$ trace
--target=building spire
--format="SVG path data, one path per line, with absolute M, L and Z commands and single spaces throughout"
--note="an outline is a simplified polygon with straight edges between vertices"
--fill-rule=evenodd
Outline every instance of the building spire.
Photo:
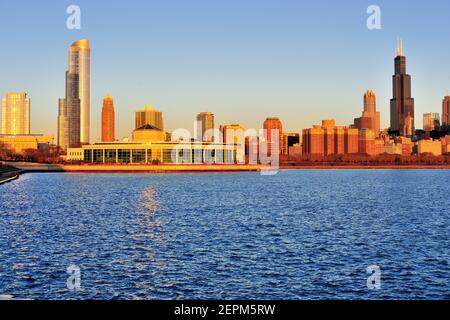
M 400 38 L 399 37 L 398 41 L 396 53 L 397 56 L 403 56 L 403 40 Z

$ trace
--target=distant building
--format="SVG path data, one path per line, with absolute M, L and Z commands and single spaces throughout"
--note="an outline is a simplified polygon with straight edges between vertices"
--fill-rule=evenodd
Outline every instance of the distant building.
M 221 125 L 219 129 L 222 135 L 224 144 L 225 143 L 245 143 L 244 134 L 245 134 L 244 129 L 243 127 L 237 124 L 231 124 L 229 125 Z
M 219 129 L 222 135 L 224 144 L 230 144 L 238 146 L 236 156 L 238 163 L 245 163 L 245 135 L 244 128 L 237 124 L 231 124 L 229 125 L 221 125 Z
M 30 134 L 30 100 L 25 92 L 7 92 L 2 99 L 2 120 L 1 133 L 8 135 L 26 135 Z
M 390 104 L 390 131 L 396 135 L 411 137 L 414 133 L 414 100 L 411 95 L 411 76 L 406 73 L 406 58 L 403 53 L 403 43 L 400 41 L 397 51 L 397 55 L 395 59 L 395 73 L 393 77 L 393 97 Z
M 54 144 L 54 140 L 53 136 L 47 135 L 37 135 L 39 134 L 32 135 L 30 134 L 24 135 L 0 135 L 0 142 L 16 153 L 20 154 L 21 153 L 28 149 L 38 150 L 39 149 L 45 149 Z
M 446 128 L 450 127 L 450 96 L 446 96 L 443 98 L 442 109 L 442 125 L 445 129 Z
M 300 142 L 300 135 L 299 133 L 291 132 L 283 132 L 282 135 L 282 153 L 283 155 L 287 155 L 291 154 L 289 152 L 290 148 L 294 146 L 294 145 L 298 145 Z
M 83 161 L 87 163 L 110 164 L 150 164 L 155 162 L 165 164 L 233 164 L 237 163 L 237 145 L 232 148 L 221 143 L 185 142 L 166 142 L 160 141 L 146 142 L 135 141 L 131 142 L 100 143 L 89 145 L 84 145 L 80 148 L 70 148 L 67 152 L 67 160 L 72 161 Z
M 434 130 L 438 130 L 440 127 L 440 117 L 439 113 L 427 113 L 423 114 L 423 130 L 426 132 L 430 132 Z
M 300 143 L 296 144 L 293 144 L 295 145 L 289 147 L 289 153 L 288 151 L 289 156 L 295 157 L 296 156 L 301 156 L 302 154 L 302 147 Z
M 136 111 L 135 116 L 135 129 L 141 128 L 142 126 L 146 125 L 150 125 L 164 131 L 163 115 L 161 111 L 155 110 L 154 110 L 152 105 L 148 103 L 145 107 L 145 109 Z
M 418 154 L 423 154 L 427 153 L 431 154 L 435 156 L 440 156 L 442 153 L 442 142 L 439 140 L 421 140 L 419 141 L 418 142 Z
M 450 135 L 448 135 L 446 136 L 441 138 L 442 148 L 442 154 L 450 154 Z
M 274 144 L 273 146 L 274 141 L 272 139 L 277 136 L 278 136 L 278 154 L 282 154 L 283 139 L 283 135 L 282 124 L 279 118 L 273 117 L 269 117 L 264 121 L 263 128 L 265 131 L 265 137 L 264 135 L 266 146 L 267 144 L 267 155 L 271 155 L 272 151 L 272 148 L 275 148 Z
M 90 53 L 89 40 L 83 39 L 73 43 L 69 49 L 69 58 L 68 69 L 66 72 L 66 91 L 65 98 L 59 99 L 58 106 L 58 144 L 61 148 L 65 149 L 69 147 L 77 147 L 83 144 L 88 144 L 90 141 Z
M 359 132 L 359 153 L 361 154 L 365 154 L 371 156 L 372 156 L 376 155 L 375 142 L 375 136 L 374 132 L 370 129 L 361 129 Z
M 364 110 L 361 117 L 354 120 L 354 124 L 355 128 L 362 129 L 369 129 L 373 131 L 376 137 L 378 137 L 380 130 L 380 113 L 376 111 L 376 96 L 374 92 L 369 90 L 364 93 Z
M 134 130 L 132 135 L 133 137 L 133 142 L 153 142 L 157 141 L 160 142 L 164 142 L 166 138 L 166 133 L 160 129 L 154 126 L 147 124 L 145 124 L 145 125 L 139 128 Z
M 196 115 L 196 131 L 195 135 L 198 142 L 213 142 L 214 140 L 214 135 L 213 131 L 215 127 L 214 120 L 214 114 L 210 112 L 202 112 Z
M 360 148 L 359 140 L 360 138 L 358 129 L 341 126 L 336 126 L 335 121 L 333 120 L 323 120 L 321 126 L 315 124 L 312 128 L 304 129 L 302 131 L 302 154 L 310 156 L 329 156 L 334 155 L 355 154 L 359 153 L 359 146 Z
M 103 101 L 102 114 L 102 142 L 111 142 L 115 141 L 115 114 L 113 98 L 110 96 L 106 96 Z

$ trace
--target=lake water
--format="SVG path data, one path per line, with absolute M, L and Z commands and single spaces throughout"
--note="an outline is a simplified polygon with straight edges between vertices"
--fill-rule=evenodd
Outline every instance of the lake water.
M 41 299 L 407 299 L 450 299 L 450 170 L 326 170 L 283 171 L 274 176 L 262 176 L 257 173 L 192 174 L 25 174 L 16 181 L 0 186 L 0 294 L 15 294 L 18 298 Z M 73 264 L 80 268 L 81 289 L 69 290 L 67 286 L 67 268 Z M 369 289 L 367 267 L 374 265 L 381 268 L 380 289 Z

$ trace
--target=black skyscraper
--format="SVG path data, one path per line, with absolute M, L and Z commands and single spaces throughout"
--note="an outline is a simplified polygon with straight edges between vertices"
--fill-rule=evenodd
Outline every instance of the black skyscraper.
M 395 73 L 393 77 L 393 99 L 391 99 L 391 107 L 390 129 L 394 134 L 402 136 L 412 136 L 414 133 L 414 100 L 411 96 L 411 76 L 406 73 L 406 58 L 403 54 L 403 47 L 402 42 L 400 42 L 395 60 Z

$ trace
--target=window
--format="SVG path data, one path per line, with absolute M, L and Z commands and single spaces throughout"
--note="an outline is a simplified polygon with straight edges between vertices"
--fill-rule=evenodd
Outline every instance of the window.
M 92 160 L 92 150 L 84 150 L 84 161 L 89 162 L 93 161 Z
M 115 149 L 113 150 L 112 148 L 111 150 L 107 149 L 106 151 L 105 149 L 105 162 L 108 163 L 115 163 L 116 161 L 116 155 L 117 153 Z
M 192 150 L 192 162 L 196 164 L 204 163 L 203 162 L 203 150 L 201 149 L 196 149 Z
M 163 163 L 173 163 L 176 159 L 175 160 L 176 154 L 176 150 L 174 153 L 172 158 L 172 150 L 174 149 L 163 149 Z
M 103 150 L 101 149 L 94 149 L 93 152 L 93 162 L 96 163 L 102 163 L 103 161 Z
M 134 150 L 133 148 L 132 153 L 132 163 L 145 163 L 146 159 L 146 150 L 144 149 L 138 149 Z
M 118 152 L 118 162 L 121 163 L 130 163 L 130 153 L 131 155 L 130 149 L 119 149 Z

